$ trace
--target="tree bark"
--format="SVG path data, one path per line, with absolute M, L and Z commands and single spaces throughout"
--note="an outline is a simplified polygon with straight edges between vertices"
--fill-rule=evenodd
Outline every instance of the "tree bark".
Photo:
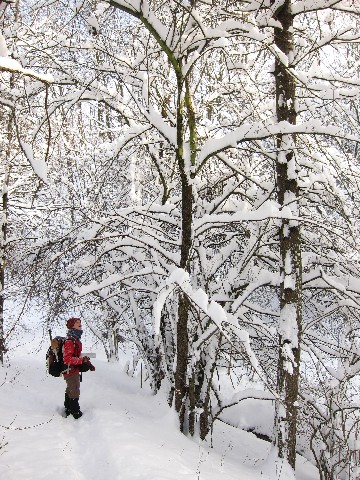
M 296 452 L 297 418 L 297 407 L 299 380 L 300 346 L 302 322 L 302 282 L 301 237 L 299 221 L 283 219 L 279 231 L 281 266 L 279 344 L 277 383 L 278 398 L 275 421 L 276 435 L 276 443 L 279 457 L 287 460 L 293 469 L 295 468 Z M 288 60 L 288 67 L 277 58 L 275 64 L 276 104 L 276 113 L 278 123 L 283 121 L 296 125 L 296 111 L 295 107 L 296 93 L 296 84 L 288 68 L 291 64 L 293 52 L 293 17 L 291 13 L 291 0 L 286 0 L 274 14 L 274 18 L 281 23 L 282 28 L 274 28 L 274 43 L 286 56 Z M 277 136 L 277 186 L 278 200 L 281 207 L 289 207 L 294 216 L 299 216 L 299 189 L 297 179 L 296 150 L 296 135 L 282 134 Z
M 183 109 L 182 90 L 185 86 L 183 78 L 178 75 L 178 94 L 177 117 L 177 149 L 176 151 L 177 161 L 180 172 L 182 191 L 182 214 L 181 237 L 180 267 L 186 271 L 190 272 L 190 264 L 189 260 L 192 241 L 192 226 L 193 204 L 193 197 L 192 186 L 189 181 L 189 174 L 186 170 L 184 155 L 184 124 Z M 180 426 L 180 430 L 184 432 L 185 426 L 186 401 L 188 394 L 188 383 L 187 372 L 189 348 L 188 326 L 189 316 L 189 303 L 187 297 L 180 293 L 179 296 L 178 317 L 177 330 L 177 359 L 175 375 L 175 408 L 179 415 Z
M 0 363 L 3 364 L 4 359 L 4 355 L 7 351 L 5 343 L 4 332 L 4 321 L 5 299 L 5 279 L 6 257 L 7 253 L 6 251 L 8 223 L 8 191 L 10 171 L 11 138 L 13 119 L 12 113 L 10 113 L 8 119 L 6 128 L 7 132 L 7 143 L 5 151 L 5 159 L 4 178 L 2 184 L 2 201 L 0 249 L 1 253 L 0 264 Z
M 4 354 L 6 351 L 4 335 L 4 314 L 5 300 L 4 296 L 5 282 L 5 273 L 6 251 L 6 244 L 7 222 L 7 212 L 8 196 L 6 187 L 6 177 L 3 183 L 2 204 L 1 236 L 0 246 L 1 250 L 0 278 L 0 363 L 3 364 L 4 358 Z

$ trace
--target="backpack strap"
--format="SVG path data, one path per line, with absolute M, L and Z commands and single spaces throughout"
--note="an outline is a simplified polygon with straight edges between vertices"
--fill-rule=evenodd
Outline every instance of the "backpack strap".
M 77 346 L 77 339 L 75 337 L 71 336 L 67 336 L 65 340 L 65 341 L 70 340 L 72 340 L 74 345 L 74 351 L 76 350 Z M 76 355 L 74 356 L 78 356 L 80 355 Z M 74 352 L 77 353 L 79 352 Z

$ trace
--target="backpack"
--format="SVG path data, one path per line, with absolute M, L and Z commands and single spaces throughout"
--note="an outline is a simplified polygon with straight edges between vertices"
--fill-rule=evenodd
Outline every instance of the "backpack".
M 67 365 L 64 364 L 63 359 L 63 345 L 66 339 L 65 337 L 57 336 L 51 340 L 51 344 L 46 354 L 46 358 L 47 370 L 49 374 L 55 377 L 60 377 L 63 372 L 67 369 Z

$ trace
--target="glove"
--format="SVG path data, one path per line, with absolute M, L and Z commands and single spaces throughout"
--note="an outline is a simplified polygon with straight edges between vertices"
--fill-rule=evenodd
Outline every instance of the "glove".
M 82 363 L 90 363 L 90 358 L 88 356 L 84 356 L 83 359 Z
M 90 367 L 90 371 L 95 371 L 95 368 L 93 364 L 89 361 Z

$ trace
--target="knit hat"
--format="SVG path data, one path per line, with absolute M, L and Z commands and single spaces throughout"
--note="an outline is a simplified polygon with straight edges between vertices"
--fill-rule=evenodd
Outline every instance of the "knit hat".
M 71 317 L 73 318 L 69 318 L 66 323 L 67 328 L 69 329 L 73 328 L 75 323 L 77 322 L 75 321 L 80 321 L 80 318 L 75 318 Z

